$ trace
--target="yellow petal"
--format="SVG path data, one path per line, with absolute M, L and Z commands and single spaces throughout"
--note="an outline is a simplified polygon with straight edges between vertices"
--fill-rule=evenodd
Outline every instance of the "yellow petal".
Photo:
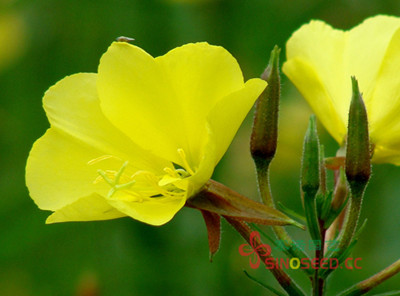
M 72 221 L 83 221 L 106 220 L 113 219 L 122 217 L 127 216 L 114 208 L 101 196 L 96 194 L 93 194 L 86 197 L 83 197 L 70 204 L 67 205 L 60 209 L 56 211 L 51 215 L 47 218 L 46 223 L 54 223 Z
M 139 48 L 125 43 L 114 43 L 100 61 L 98 86 L 102 109 L 111 121 L 134 141 L 159 156 L 177 163 L 182 164 L 176 149 L 181 148 L 185 151 L 190 165 L 194 166 L 199 164 L 201 155 L 199 151 L 206 141 L 206 117 L 215 104 L 225 96 L 242 88 L 244 84 L 240 69 L 235 59 L 223 48 L 202 43 L 190 44 L 175 49 L 163 56 L 155 59 Z
M 202 148 L 203 150 L 199 153 L 202 155 L 199 166 L 196 169 L 195 174 L 184 180 L 188 180 L 188 185 L 186 190 L 187 192 L 187 199 L 198 192 L 211 177 L 213 173 L 217 161 L 216 152 L 216 145 L 217 143 L 214 138 L 210 129 L 210 125 L 208 123 L 207 129 L 208 135 L 206 144 Z
M 198 156 L 201 148 L 206 131 L 206 119 L 208 114 L 215 104 L 231 93 L 235 92 L 244 86 L 242 73 L 236 60 L 230 53 L 220 46 L 213 46 L 204 42 L 202 43 L 188 44 L 174 49 L 163 56 L 156 58 L 157 63 L 161 66 L 166 75 L 174 93 L 174 101 L 177 107 L 180 111 L 181 128 L 185 130 L 188 143 L 187 153 L 189 157 Z M 199 159 L 193 159 L 192 162 L 198 163 Z
M 164 167 L 162 161 L 144 151 L 136 145 L 124 134 L 112 125 L 102 112 L 100 108 L 100 103 L 97 94 L 97 89 L 96 84 L 97 74 L 89 73 L 80 73 L 66 77 L 50 88 L 44 95 L 43 102 L 46 113 L 52 127 L 65 133 L 101 151 L 99 156 L 106 154 L 115 155 L 127 160 L 133 156 L 135 165 L 143 169 L 149 169 L 156 170 Z
M 170 165 L 167 161 L 161 159 L 150 154 L 131 141 L 131 139 L 109 122 L 102 112 L 97 94 L 97 74 L 89 73 L 80 73 L 66 77 L 50 88 L 44 95 L 43 102 L 46 113 L 52 127 L 65 133 L 99 150 L 101 154 L 97 157 L 106 154 L 117 156 L 124 160 L 130 160 L 132 165 L 139 169 L 152 171 L 161 173 L 163 168 Z
M 347 113 L 349 106 L 351 95 L 351 85 L 350 76 L 344 71 L 343 54 L 346 39 L 344 31 L 334 29 L 330 26 L 321 21 L 312 21 L 308 24 L 304 25 L 292 35 L 287 44 L 287 61 L 283 67 L 283 71 L 291 80 L 310 104 L 317 116 L 321 119 L 328 114 L 330 110 L 325 110 L 322 108 L 315 109 L 316 104 L 311 105 L 313 100 L 324 101 L 330 101 L 323 104 L 330 105 L 337 111 L 333 116 L 339 116 L 339 118 L 328 120 L 330 124 L 337 123 L 338 119 L 343 122 L 343 124 L 347 122 Z M 306 82 L 309 79 L 317 79 L 324 89 L 323 93 L 319 90 L 320 95 L 318 98 L 312 97 L 315 95 L 314 90 L 310 87 L 310 83 L 315 84 L 317 82 Z M 337 129 L 337 126 L 330 127 L 324 125 L 329 131 Z M 303 72 L 307 72 L 308 78 L 302 78 Z M 336 132 L 335 138 L 340 137 Z M 302 69 L 306 67 L 309 69 Z
M 344 50 L 345 54 L 344 59 L 344 67 L 342 71 L 349 77 L 354 75 L 357 78 L 367 106 L 373 98 L 370 93 L 374 89 L 381 65 L 390 42 L 393 38 L 394 33 L 400 28 L 400 18 L 381 15 L 366 19 L 365 21 L 348 32 L 346 46 Z M 375 112 L 371 108 L 368 112 Z
M 265 88 L 267 84 L 266 82 L 260 79 L 252 79 L 247 81 L 244 88 L 228 95 L 218 102 L 210 112 L 208 116 L 208 121 L 210 125 L 210 130 L 215 147 L 215 161 L 214 166 L 217 164 L 224 154 L 232 141 L 238 129 L 249 111 L 253 105 L 255 101 Z
M 130 161 L 130 166 L 134 169 L 148 170 L 158 174 L 164 173 L 162 168 L 172 165 L 168 162 L 161 160 L 147 153 L 134 144 L 127 136 L 110 124 L 101 112 L 96 92 L 96 74 L 77 74 L 63 79 L 47 91 L 44 98 L 44 105 L 50 122 L 52 126 L 50 130 L 34 144 L 28 159 L 26 174 L 26 182 L 32 197 L 41 209 L 56 210 L 94 192 L 105 196 L 110 188 L 103 181 L 94 186 L 93 182 L 98 176 L 97 169 L 118 171 L 123 161 Z M 105 163 L 106 167 L 101 164 L 89 166 L 87 162 L 105 155 L 113 155 L 121 160 L 110 159 Z
M 318 118 L 333 137 L 341 144 L 346 134 L 346 121 L 342 118 L 338 112 L 338 109 L 331 97 L 324 83 L 316 72 L 314 67 L 307 62 L 299 58 L 292 58 L 285 63 L 283 67 L 284 72 L 294 84 L 303 96 L 306 99 Z
M 400 144 L 396 144 L 398 145 L 390 145 L 393 146 L 389 148 L 386 146 L 375 145 L 373 160 L 375 163 L 391 163 L 396 165 L 400 165 Z M 400 137 L 400 134 L 395 135 Z
M 394 35 L 389 45 L 374 83 L 375 87 L 371 93 L 371 100 L 367 106 L 370 124 L 370 133 L 372 141 L 382 146 L 389 146 L 394 145 L 399 148 L 400 142 L 400 119 L 399 121 L 400 108 L 400 27 Z M 379 156 L 376 151 L 375 156 Z
M 108 184 L 102 183 L 95 186 L 93 182 L 97 177 L 96 167 L 87 165 L 88 161 L 97 157 L 103 153 L 99 151 L 51 128 L 47 131 L 45 135 L 35 142 L 28 158 L 26 170 L 26 183 L 31 197 L 40 208 L 54 211 L 72 203 L 82 197 L 91 195 L 94 192 L 106 195 L 109 189 Z
M 170 87 L 154 58 L 138 47 L 126 43 L 114 42 L 102 57 L 100 62 L 97 86 L 103 112 L 109 118 L 113 124 L 127 135 L 136 143 L 142 147 L 163 158 L 181 164 L 177 148 L 186 149 L 185 135 L 179 111 L 174 101 L 174 97 Z
M 144 198 L 140 201 L 126 201 L 119 195 L 125 193 L 117 193 L 115 198 L 108 200 L 109 203 L 119 211 L 135 219 L 148 224 L 158 226 L 166 223 L 170 221 L 174 216 L 184 205 L 186 201 L 186 197 L 177 198 L 165 197 Z

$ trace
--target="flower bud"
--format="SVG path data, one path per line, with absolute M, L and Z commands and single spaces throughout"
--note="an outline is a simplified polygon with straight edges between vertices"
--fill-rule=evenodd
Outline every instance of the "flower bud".
M 367 112 L 361 95 L 359 91 L 358 83 L 355 77 L 352 77 L 352 88 L 353 90 L 349 113 L 346 158 L 346 176 L 350 186 L 351 191 L 354 196 L 361 196 L 369 180 L 371 173 L 371 166 L 370 161 L 371 155 L 370 150 L 368 126 Z
M 309 124 L 304 140 L 302 163 L 301 184 L 301 188 L 304 193 L 307 193 L 311 196 L 315 196 L 319 188 L 320 182 L 320 173 L 319 168 L 320 164 L 319 153 L 319 141 L 316 126 L 316 120 L 314 114 L 310 118 Z
M 278 123 L 278 117 L 280 93 L 280 84 L 279 61 L 280 48 L 275 46 L 271 53 L 269 63 L 263 74 L 261 76 L 262 79 L 268 82 L 268 87 L 263 92 L 257 100 L 250 146 L 252 156 L 257 165 L 260 162 L 269 164 L 275 154 L 277 145 Z
M 301 188 L 303 193 L 304 203 L 304 207 L 307 223 L 311 237 L 315 240 L 321 240 L 320 233 L 319 224 L 317 216 L 316 201 L 316 197 L 320 184 L 320 169 L 319 146 L 319 142 L 316 127 L 316 120 L 314 115 L 310 117 L 309 126 L 305 135 L 303 152 L 301 180 Z

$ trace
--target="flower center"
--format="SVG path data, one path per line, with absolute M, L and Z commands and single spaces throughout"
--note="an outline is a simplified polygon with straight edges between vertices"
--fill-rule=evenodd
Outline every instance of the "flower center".
M 146 198 L 168 197 L 173 198 L 179 197 L 180 198 L 185 196 L 187 189 L 187 178 L 195 173 L 190 167 L 187 160 L 186 155 L 183 149 L 177 149 L 178 153 L 182 161 L 182 166 L 177 165 L 173 165 L 173 168 L 167 167 L 163 168 L 164 174 L 157 174 L 153 172 L 144 170 L 137 170 L 127 161 L 112 155 L 104 155 L 89 161 L 88 164 L 93 165 L 104 161 L 110 159 L 116 160 L 123 163 L 118 170 L 97 170 L 99 176 L 93 181 L 94 185 L 104 181 L 111 187 L 106 198 L 116 198 L 120 200 L 133 201 L 141 202 Z M 126 194 L 115 197 L 116 192 L 122 192 Z

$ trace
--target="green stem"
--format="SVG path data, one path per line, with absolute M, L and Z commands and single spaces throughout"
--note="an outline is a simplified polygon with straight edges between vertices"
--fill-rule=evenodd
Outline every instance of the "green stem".
M 347 217 L 344 226 L 339 235 L 338 239 L 339 243 L 335 251 L 328 254 L 329 258 L 334 258 L 338 259 L 345 252 L 352 242 L 357 227 L 361 209 L 362 206 L 363 192 L 359 192 L 359 194 L 355 195 L 351 195 L 349 202 L 350 202 L 349 209 L 347 213 Z M 321 277 L 326 278 L 334 269 L 329 269 L 319 274 Z
M 252 230 L 245 222 L 233 219 L 229 217 L 225 216 L 224 217 L 247 242 L 253 246 L 254 250 L 260 257 L 264 264 L 267 264 L 266 258 L 267 259 L 271 258 L 275 261 L 274 257 L 266 250 L 261 241 L 257 240 L 250 242 L 250 235 Z M 290 276 L 281 269 L 277 268 L 272 268 L 274 269 L 269 269 L 281 286 L 289 295 L 294 296 L 305 296 L 304 292 L 301 289 L 293 280 Z
M 321 236 L 320 232 L 318 219 L 317 214 L 315 196 L 310 196 L 309 193 L 305 192 L 304 195 L 304 202 L 305 214 L 306 216 L 308 229 L 313 240 L 321 240 Z
M 366 294 L 369 291 L 383 282 L 400 272 L 400 259 L 376 274 L 365 280 L 356 284 L 347 290 L 339 294 L 339 296 L 353 296 Z
M 270 162 L 269 161 L 265 161 L 263 162 L 256 162 L 258 187 L 260 192 L 261 197 L 264 204 L 270 207 L 275 207 L 275 206 L 271 192 L 270 188 L 269 175 L 269 166 Z
M 270 187 L 269 176 L 269 162 L 266 161 L 261 164 L 256 162 L 257 172 L 257 180 L 258 186 L 263 203 L 271 208 L 275 208 L 273 197 L 271 193 Z M 294 258 L 309 258 L 307 254 L 297 246 L 283 226 L 273 226 L 272 228 L 277 238 L 284 243 L 286 249 L 290 254 Z M 312 276 L 312 269 L 301 269 L 306 272 L 308 276 Z
M 360 196 L 351 196 L 350 202 L 350 206 L 346 221 L 343 229 L 340 234 L 339 239 L 338 252 L 334 255 L 338 256 L 344 252 L 351 243 L 357 227 L 361 209 L 362 203 L 362 195 Z
M 324 278 L 320 277 L 319 274 L 319 269 L 315 269 L 313 283 L 313 295 L 318 296 L 322 296 L 325 282 Z M 318 258 L 319 265 L 324 257 L 325 239 L 326 229 L 323 227 L 324 221 L 320 220 L 319 222 L 320 230 L 321 244 L 320 249 L 317 248 L 315 253 L 315 257 Z

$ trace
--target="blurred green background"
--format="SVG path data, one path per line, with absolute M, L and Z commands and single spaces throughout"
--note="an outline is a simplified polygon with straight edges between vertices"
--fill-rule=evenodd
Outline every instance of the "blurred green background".
M 67 0 L 10 1 L 0 0 L 0 267 L 0 295 L 247 295 L 270 295 L 270 293 L 246 278 L 243 269 L 276 287 L 275 279 L 262 266 L 257 270 L 250 270 L 248 258 L 239 255 L 238 248 L 244 241 L 224 222 L 221 250 L 214 258 L 213 264 L 209 262 L 206 230 L 199 211 L 184 209 L 166 226 L 152 227 L 127 218 L 103 222 L 71 223 L 44 225 L 48 213 L 40 211 L 29 197 L 24 180 L 24 169 L 27 156 L 33 142 L 49 128 L 41 100 L 44 92 L 52 85 L 67 75 L 79 72 L 96 72 L 100 57 L 115 38 L 122 35 L 136 38 L 135 43 L 154 56 L 162 55 L 172 48 L 189 42 L 204 41 L 225 47 L 238 59 L 246 79 L 259 76 L 268 61 L 269 52 L 276 43 L 282 48 L 293 31 L 312 18 L 322 19 L 339 28 L 348 29 L 366 18 L 380 13 L 400 15 L 400 0 L 307 0 L 288 1 L 276 0 L 210 0 L 206 1 L 120 0 L 113 1 Z M 362 270 L 337 272 L 328 283 L 332 295 L 354 283 L 378 271 L 398 258 L 400 247 L 400 188 L 398 184 L 400 168 L 389 165 L 376 165 L 366 196 L 361 218 L 368 218 L 368 224 L 354 253 L 356 257 L 362 257 Z M 277 157 L 273 162 L 271 179 L 274 193 L 278 200 L 294 209 L 300 210 L 299 181 L 301 143 L 310 111 L 290 82 L 283 77 L 283 96 L 281 105 L 280 140 Z M 229 150 L 215 171 L 215 179 L 254 199 L 258 199 L 253 166 L 248 147 L 251 119 L 249 115 Z M 338 147 L 320 126 L 322 142 L 327 146 L 327 155 L 332 157 Z M 380 287 L 372 294 L 399 288 L 400 275 Z M 300 271 L 290 273 L 309 290 L 308 280 Z M 309 240 L 301 230 L 290 229 L 297 240 Z

